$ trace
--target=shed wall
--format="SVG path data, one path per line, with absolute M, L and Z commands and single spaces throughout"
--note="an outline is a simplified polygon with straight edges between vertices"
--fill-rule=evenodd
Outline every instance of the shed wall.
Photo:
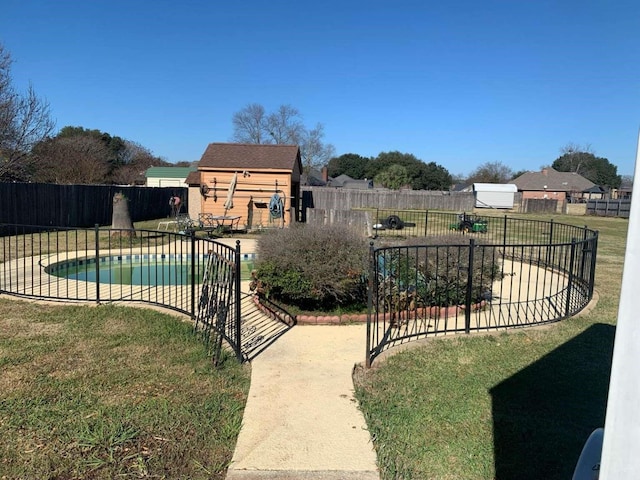
M 283 201 L 285 212 L 284 224 L 288 224 L 293 221 L 291 208 L 294 194 L 292 190 L 292 180 L 290 172 L 263 172 L 251 171 L 249 175 L 245 177 L 242 172 L 238 172 L 236 186 L 233 196 L 233 209 L 225 210 L 224 205 L 227 199 L 230 184 L 234 175 L 233 171 L 201 171 L 201 183 L 210 187 L 207 196 L 200 196 L 200 212 L 217 216 L 240 216 L 238 224 L 240 228 L 250 229 L 282 226 L 282 219 L 272 219 L 267 208 L 272 196 L 277 192 Z
M 514 192 L 490 191 L 475 191 L 475 208 L 497 208 L 512 209 L 514 204 Z

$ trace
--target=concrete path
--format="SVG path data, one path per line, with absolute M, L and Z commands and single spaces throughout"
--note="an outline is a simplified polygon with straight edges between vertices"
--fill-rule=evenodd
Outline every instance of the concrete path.
M 298 325 L 293 328 L 271 334 L 278 338 L 251 360 L 251 384 L 242 427 L 227 476 L 227 480 L 290 480 L 294 479 L 325 480 L 379 480 L 375 451 L 363 416 L 354 397 L 352 374 L 354 364 L 364 362 L 366 346 L 366 325 L 342 325 L 332 326 Z M 259 323 L 253 318 L 259 314 L 247 306 L 243 306 L 243 317 L 247 324 Z M 255 241 L 241 238 L 241 252 L 255 252 Z M 235 245 L 235 239 L 221 239 L 221 243 Z M 246 293 L 247 283 L 243 282 L 242 291 Z
M 228 480 L 246 480 L 263 479 L 276 480 L 301 479 L 336 480 L 340 479 L 367 480 L 379 479 L 374 449 L 362 414 L 353 395 L 352 370 L 354 365 L 364 360 L 366 332 L 364 325 L 324 326 L 295 326 L 253 360 L 249 398 L 245 409 L 242 428 L 227 476 Z

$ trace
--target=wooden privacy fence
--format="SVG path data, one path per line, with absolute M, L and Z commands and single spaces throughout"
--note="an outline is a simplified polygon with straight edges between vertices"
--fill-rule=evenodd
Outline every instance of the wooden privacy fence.
M 302 187 L 302 199 L 303 219 L 307 209 L 315 208 L 329 210 L 346 210 L 366 208 L 379 209 L 416 210 L 472 211 L 474 207 L 474 194 L 470 192 L 424 191 L 416 191 L 406 190 L 394 191 L 383 189 L 360 190 L 352 189 L 335 189 L 323 187 Z
M 601 216 L 614 216 L 626 218 L 630 217 L 631 200 L 588 200 L 587 205 L 587 214 Z
M 111 222 L 114 193 L 121 192 L 127 197 L 132 221 L 139 221 L 167 217 L 172 210 L 168 200 L 173 196 L 179 196 L 182 200 L 182 212 L 188 211 L 188 197 L 186 188 L 176 187 L 157 188 L 140 186 L 92 185 L 66 185 L 31 183 L 0 183 L 0 223 L 13 223 L 31 225 L 54 225 L 64 227 L 88 227 L 96 224 L 108 226 Z

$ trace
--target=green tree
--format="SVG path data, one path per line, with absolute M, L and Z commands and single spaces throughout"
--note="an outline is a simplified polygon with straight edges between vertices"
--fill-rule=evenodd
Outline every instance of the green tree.
M 372 161 L 370 158 L 363 157 L 357 154 L 352 153 L 348 153 L 340 156 L 331 158 L 328 163 L 327 167 L 329 176 L 334 177 L 344 174 L 355 179 L 362 179 L 366 178 L 366 172 L 368 164 Z
M 377 174 L 375 178 L 374 177 L 375 182 L 386 188 L 397 190 L 409 184 L 410 180 L 407 170 L 405 167 L 399 164 L 392 164 L 384 170 Z
M 467 180 L 467 184 L 476 183 L 505 183 L 512 179 L 514 174 L 513 170 L 509 167 L 500 162 L 486 162 L 475 169 L 469 176 Z
M 509 180 L 512 180 L 517 178 L 524 174 L 529 172 L 530 170 L 523 169 L 515 172 L 514 172 L 512 176 Z
M 412 189 L 417 190 L 448 190 L 452 182 L 451 174 L 443 167 L 433 162 L 425 163 L 411 154 L 404 154 L 397 151 L 390 152 L 382 152 L 366 166 L 365 176 L 368 178 L 375 178 L 381 172 L 385 170 L 391 165 L 396 164 L 403 166 L 406 170 L 409 177 L 409 183 Z
M 622 178 L 617 172 L 617 166 L 611 164 L 607 158 L 595 156 L 589 146 L 581 147 L 571 144 L 569 144 L 561 150 L 562 155 L 553 162 L 552 167 L 556 170 L 566 172 L 573 172 L 581 175 L 597 185 L 613 188 L 619 188 Z

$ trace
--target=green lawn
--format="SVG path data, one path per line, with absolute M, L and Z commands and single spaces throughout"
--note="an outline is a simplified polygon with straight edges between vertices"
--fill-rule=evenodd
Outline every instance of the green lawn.
M 249 371 L 232 358 L 219 370 L 214 369 L 202 341 L 193 334 L 192 326 L 175 317 L 148 309 L 111 306 L 65 306 L 0 299 L 0 470 L 0 478 L 61 479 L 165 478 L 222 479 L 231 458 L 240 427 L 249 384 Z
M 554 216 L 554 221 L 588 226 L 600 230 L 596 283 L 599 301 L 593 310 L 578 317 L 547 327 L 507 333 L 431 340 L 377 362 L 370 371 L 359 370 L 355 376 L 356 391 L 373 437 L 384 479 L 566 479 L 571 477 L 583 445 L 592 430 L 603 425 L 628 220 L 611 218 Z M 551 217 L 529 216 L 523 218 L 547 219 Z

